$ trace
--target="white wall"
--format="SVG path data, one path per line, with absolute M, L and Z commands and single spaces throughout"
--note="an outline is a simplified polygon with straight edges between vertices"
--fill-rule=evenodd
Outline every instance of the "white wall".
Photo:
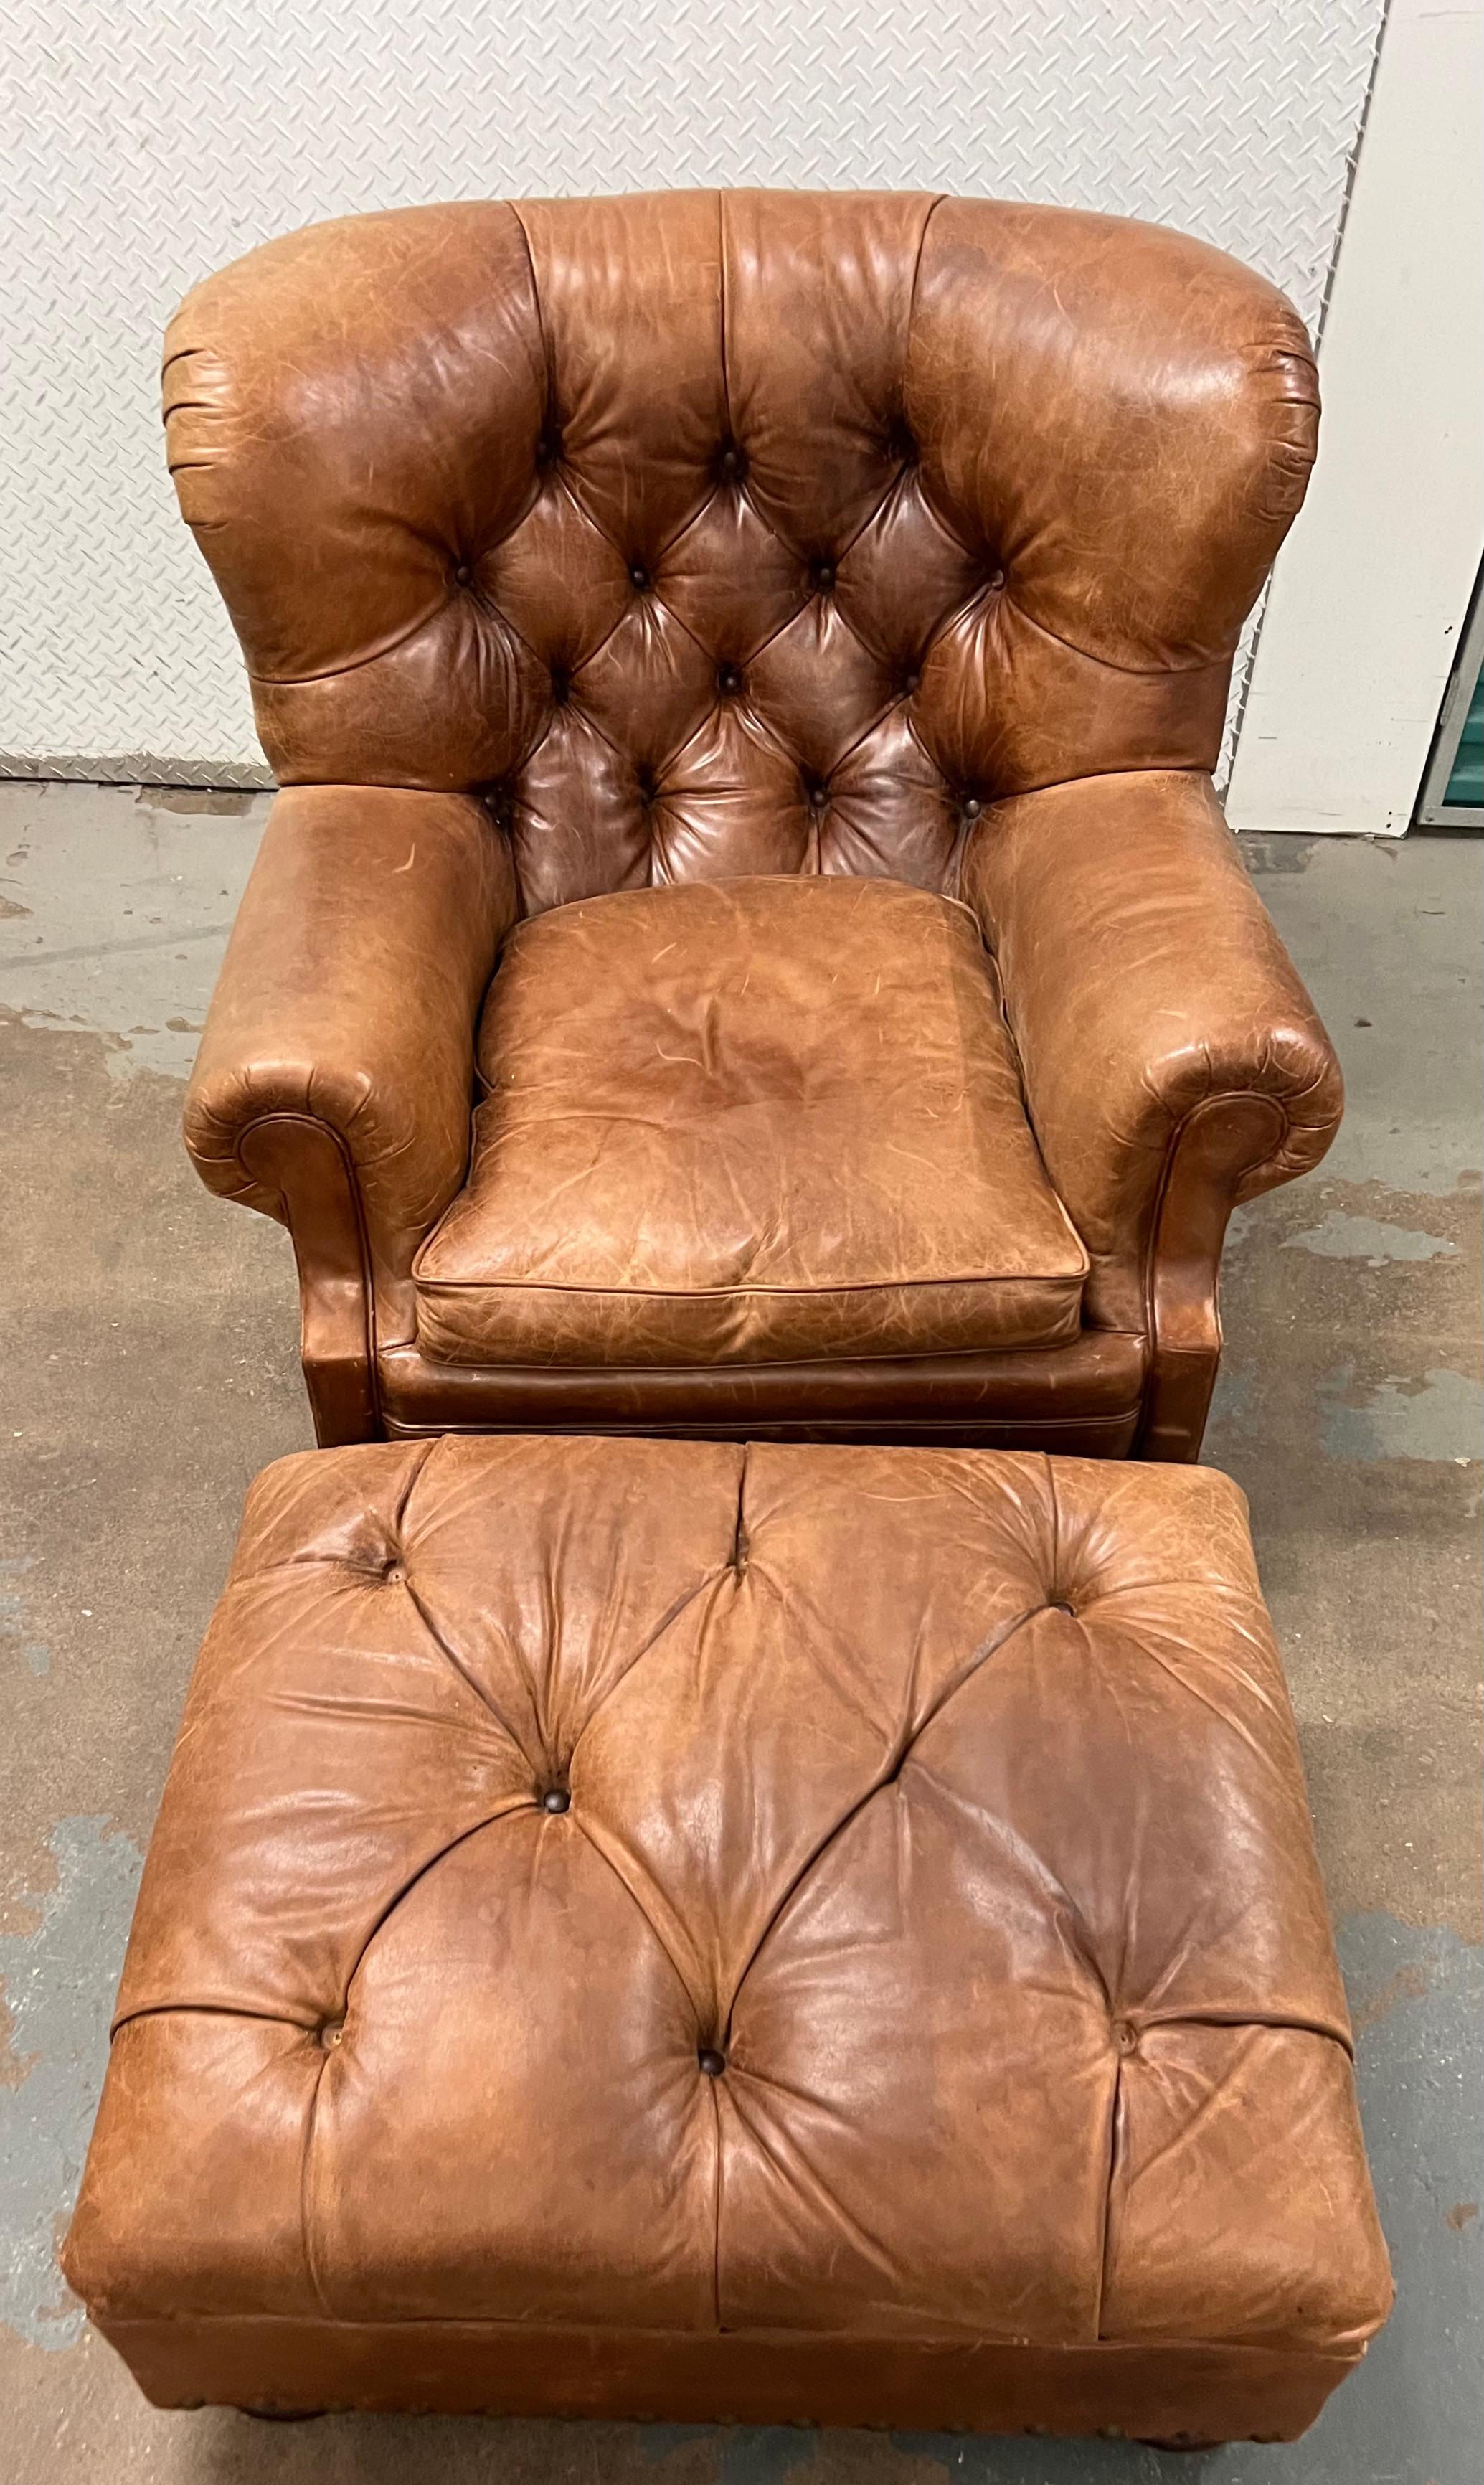
M 234 641 L 175 510 L 162 464 L 155 388 L 159 331 L 188 284 L 256 241 L 318 216 L 420 199 L 712 182 L 917 186 L 1064 201 L 1178 224 L 1238 253 L 1288 288 L 1311 323 L 1322 302 L 1383 0 L 0 0 L 0 770 L 239 782 L 259 767 Z
M 1391 0 L 1321 349 L 1321 453 L 1310 494 L 1274 576 L 1228 798 L 1228 816 L 1241 829 L 1396 834 L 1409 827 L 1484 539 L 1484 0 Z

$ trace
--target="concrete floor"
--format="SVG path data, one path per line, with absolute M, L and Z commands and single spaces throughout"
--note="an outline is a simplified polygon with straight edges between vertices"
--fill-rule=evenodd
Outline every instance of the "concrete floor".
M 1246 1487 L 1299 1714 L 1320 1844 L 1357 2024 L 1364 2118 L 1401 2295 L 1372 2356 L 1300 2446 L 1240 2446 L 1175 2469 L 1156 2454 L 1121 2445 L 349 2417 L 275 2429 L 228 2412 L 153 2413 L 68 2297 L 54 2263 L 91 2123 L 132 1897 L 197 1641 L 225 1570 L 244 1486 L 262 1462 L 311 1438 L 295 1368 L 292 1258 L 279 1228 L 209 1199 L 187 1167 L 177 1134 L 183 1079 L 264 810 L 260 797 L 0 785 L 0 1078 L 4 1078 L 5 1409 L 0 1418 L 0 2478 L 4 2485 L 256 2485 L 256 2480 L 619 2485 L 665 2471 L 665 2485 L 774 2485 L 796 2468 L 823 2485 L 931 2485 L 946 2471 L 971 2485 L 1114 2485 L 1190 2472 L 1215 2485 L 1458 2485 L 1477 2471 L 1476 2374 L 1481 2336 L 1479 1624 L 1479 845 L 1467 840 L 1250 842 L 1247 858 L 1337 1041 L 1351 1091 L 1346 1126 L 1321 1172 L 1240 1215 L 1227 1264 L 1228 1359 L 1207 1454 Z

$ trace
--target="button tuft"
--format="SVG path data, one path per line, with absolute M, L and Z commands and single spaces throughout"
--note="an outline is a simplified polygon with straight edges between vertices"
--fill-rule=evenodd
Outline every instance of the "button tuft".
M 725 2055 L 716 2049 L 704 2047 L 698 2050 L 697 2060 L 701 2071 L 711 2078 L 721 2077 L 727 2066 Z
M 724 696 L 732 696 L 739 692 L 742 686 L 742 672 L 736 665 L 726 664 L 718 669 L 716 679 L 718 689 Z
M 828 593 L 834 587 L 836 574 L 833 564 L 826 560 L 820 560 L 813 565 L 811 574 L 813 585 L 820 593 Z
M 1120 2054 L 1128 2054 L 1136 2050 L 1139 2041 L 1137 2030 L 1127 2021 L 1120 2021 L 1115 2024 L 1114 2037 L 1117 2048 Z
M 455 569 L 453 574 L 455 582 L 460 587 L 466 587 L 471 584 L 472 576 L 472 571 L 469 565 L 461 563 Z
M 545 1791 L 541 1799 L 541 1808 L 546 1814 L 555 1816 L 567 1814 L 571 1805 L 571 1792 L 566 1787 L 552 1787 Z
M 965 820 L 971 822 L 981 817 L 982 806 L 978 798 L 968 797 L 962 805 L 962 815 Z
M 742 471 L 742 462 L 741 452 L 735 443 L 727 443 L 722 448 L 719 458 L 719 466 L 721 474 L 729 478 L 737 478 Z
M 631 565 L 629 572 L 630 581 L 634 589 L 640 592 L 647 591 L 651 583 L 648 571 L 642 564 L 637 562 Z

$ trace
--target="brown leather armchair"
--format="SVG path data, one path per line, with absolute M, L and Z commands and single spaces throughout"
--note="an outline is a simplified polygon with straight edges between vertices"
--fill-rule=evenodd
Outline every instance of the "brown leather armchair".
M 506 1428 L 953 1440 L 1179 1459 L 1197 1453 L 1219 1353 L 1217 1270 L 1229 1208 L 1318 1161 L 1341 1107 L 1334 1054 L 1223 825 L 1211 787 L 1236 636 L 1303 493 L 1315 444 L 1316 380 L 1305 330 L 1284 299 L 1231 260 L 1172 232 L 1063 211 L 920 195 L 681 194 L 430 207 L 325 225 L 257 250 L 192 293 L 170 330 L 164 377 L 172 471 L 247 651 L 261 739 L 283 783 L 239 915 L 187 1100 L 187 1142 L 206 1182 L 289 1224 L 301 1272 L 304 1363 L 321 1440 Z

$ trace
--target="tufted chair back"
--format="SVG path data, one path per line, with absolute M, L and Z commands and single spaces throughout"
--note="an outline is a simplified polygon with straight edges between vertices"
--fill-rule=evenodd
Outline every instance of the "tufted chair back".
M 1216 760 L 1235 638 L 1301 496 L 1313 451 L 1317 390 L 1306 334 L 1281 295 L 1221 255 L 1169 231 L 1065 211 L 917 194 L 674 193 L 608 199 L 433 206 L 330 224 L 273 243 L 196 289 L 172 325 L 165 360 L 169 451 L 180 497 L 244 642 L 262 744 L 281 779 L 478 792 L 510 832 L 523 911 L 655 883 L 770 872 L 877 875 L 952 888 L 964 827 L 997 798 L 1107 771 L 1207 768 Z

